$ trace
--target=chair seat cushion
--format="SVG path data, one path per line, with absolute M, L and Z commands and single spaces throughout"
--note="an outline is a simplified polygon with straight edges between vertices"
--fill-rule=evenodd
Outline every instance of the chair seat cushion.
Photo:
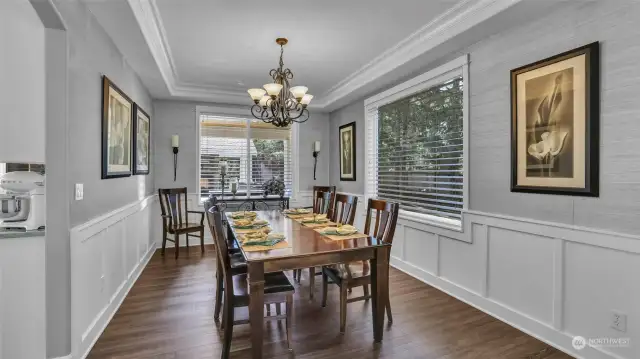
M 264 293 L 269 294 L 291 292 L 296 290 L 287 277 L 283 272 L 275 272 L 273 273 L 265 273 L 265 284 Z M 234 295 L 239 296 L 248 296 L 247 285 L 247 274 L 242 274 L 233 276 L 234 286 Z
M 339 264 L 323 267 L 323 270 L 327 271 L 327 274 L 331 277 L 342 279 L 346 279 L 348 277 L 347 272 L 347 267 L 351 274 L 351 278 L 357 278 L 367 276 L 370 274 L 370 266 L 368 261 L 358 261 L 356 262 L 351 262 L 347 264 Z

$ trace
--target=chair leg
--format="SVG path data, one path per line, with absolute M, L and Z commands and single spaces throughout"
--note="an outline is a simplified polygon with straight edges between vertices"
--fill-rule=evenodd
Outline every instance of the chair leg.
M 165 252 L 166 245 L 167 239 L 167 232 L 165 228 L 163 226 L 163 235 L 162 246 L 161 255 L 164 256 Z
M 297 270 L 295 269 L 291 272 L 293 272 L 293 278 L 295 282 L 297 278 Z
M 234 317 L 234 309 L 231 297 L 233 296 L 227 293 L 225 293 L 225 300 L 224 304 L 225 308 L 224 319 L 225 320 L 224 327 L 224 335 L 222 353 L 221 359 L 228 359 L 229 357 L 232 337 Z
M 310 300 L 313 300 L 314 298 L 315 284 L 315 267 L 311 267 L 310 269 L 309 267 L 309 280 L 310 296 Z
M 347 299 L 348 285 L 346 282 L 342 282 L 340 286 L 340 333 L 345 333 L 346 322 L 347 312 Z
M 203 253 L 205 252 L 204 241 L 204 229 L 200 231 L 200 239 L 201 249 L 201 253 Z
M 327 302 L 328 282 L 328 276 L 324 273 L 324 269 L 322 273 L 322 307 L 326 307 Z
M 387 314 L 388 320 L 389 323 L 393 323 L 393 319 L 391 310 L 389 296 L 387 296 L 386 310 Z
M 220 314 L 222 298 L 223 290 L 223 282 L 221 270 L 220 266 L 218 264 L 218 267 L 216 271 L 216 290 L 215 297 L 214 314 L 214 318 L 217 322 Z
M 174 241 L 175 239 L 175 258 L 177 259 L 179 255 L 179 238 L 180 238 L 179 234 L 176 233 L 175 236 Z
M 362 286 L 364 295 L 365 297 L 369 297 L 370 293 L 369 290 L 369 286 L 370 285 L 366 284 Z M 368 298 L 366 299 L 364 300 L 366 300 L 370 299 Z
M 281 303 L 277 303 L 275 304 L 276 308 L 276 315 L 279 316 L 281 315 Z
M 186 248 L 188 252 L 189 249 L 189 239 L 190 235 L 188 232 L 186 235 Z
M 271 316 L 271 305 L 269 304 L 265 304 L 265 305 L 267 316 Z
M 292 348 L 291 342 L 292 336 L 292 329 L 291 329 L 293 301 L 293 296 L 294 295 L 290 294 L 286 296 L 286 322 L 287 342 L 288 348 L 291 352 Z

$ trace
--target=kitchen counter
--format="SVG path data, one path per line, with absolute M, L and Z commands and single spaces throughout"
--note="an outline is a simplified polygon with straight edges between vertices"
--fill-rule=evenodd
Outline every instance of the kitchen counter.
M 4 239 L 25 238 L 36 237 L 40 237 L 45 235 L 45 230 L 43 229 L 41 230 L 24 231 L 16 230 L 0 230 L 0 240 Z

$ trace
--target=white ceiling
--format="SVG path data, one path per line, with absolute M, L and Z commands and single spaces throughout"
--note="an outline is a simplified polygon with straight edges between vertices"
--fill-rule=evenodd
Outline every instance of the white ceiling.
M 279 49 L 274 40 L 278 37 L 286 37 L 291 41 L 285 47 L 284 64 L 294 72 L 294 83 L 308 86 L 312 94 L 323 95 L 342 80 L 397 43 L 455 5 L 456 0 L 427 1 L 423 0 L 335 0 L 313 1 L 293 0 L 242 0 L 238 1 L 218 0 L 155 0 L 166 35 L 178 78 L 182 82 L 214 86 L 221 89 L 233 91 L 245 91 L 249 87 L 260 87 L 271 80 L 267 73 L 278 64 Z
M 259 87 L 270 81 L 268 71 L 278 65 L 279 48 L 275 43 L 276 37 L 287 37 L 291 42 L 285 47 L 284 62 L 294 73 L 293 85 L 305 85 L 315 97 L 311 105 L 315 110 L 330 111 L 423 69 L 430 63 L 505 29 L 549 11 L 552 3 L 533 0 L 285 0 L 83 0 L 112 39 L 154 98 L 195 100 L 220 103 L 251 105 L 246 88 Z

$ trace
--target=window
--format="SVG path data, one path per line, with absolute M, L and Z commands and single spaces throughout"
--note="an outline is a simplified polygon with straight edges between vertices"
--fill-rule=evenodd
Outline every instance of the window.
M 229 116 L 220 116 L 204 113 L 199 113 L 200 165 L 199 187 L 200 199 L 203 200 L 211 194 L 222 194 L 221 171 L 221 162 L 227 162 L 224 195 L 231 194 L 231 183 L 238 181 L 236 196 L 257 196 L 263 193 L 262 186 L 264 182 L 273 178 L 282 179 L 285 184 L 286 192 L 290 194 L 292 185 L 291 158 L 291 128 L 279 128 L 258 120 Z
M 390 90 L 367 101 L 367 127 L 366 145 L 368 153 L 366 195 L 400 203 L 402 213 L 410 212 L 420 217 L 446 223 L 459 225 L 465 205 L 465 114 L 464 73 L 466 62 L 461 66 L 456 66 L 454 64 L 437 69 Z

